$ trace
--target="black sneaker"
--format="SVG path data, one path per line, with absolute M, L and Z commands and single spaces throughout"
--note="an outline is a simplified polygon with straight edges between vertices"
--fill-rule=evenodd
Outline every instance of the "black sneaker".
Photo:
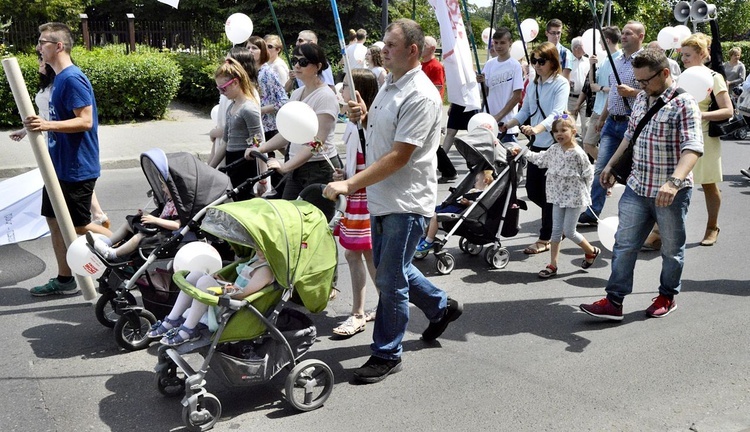
M 447 304 L 444 316 L 438 322 L 431 322 L 422 335 L 422 339 L 427 342 L 431 342 L 434 341 L 444 333 L 449 323 L 454 321 L 462 315 L 463 307 L 458 301 L 448 298 L 447 300 Z
M 354 379 L 363 383 L 376 383 L 385 379 L 388 375 L 402 371 L 402 366 L 401 359 L 391 360 L 383 359 L 372 355 L 363 366 L 354 370 Z
M 445 184 L 455 182 L 457 179 L 457 175 L 450 176 L 446 176 L 444 175 L 438 178 L 438 183 L 441 184 Z

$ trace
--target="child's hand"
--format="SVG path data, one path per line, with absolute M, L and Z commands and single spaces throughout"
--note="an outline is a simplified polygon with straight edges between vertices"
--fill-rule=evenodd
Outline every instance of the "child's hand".
M 145 224 L 145 223 L 154 224 L 158 219 L 158 218 L 149 213 L 147 213 L 141 215 L 141 222 Z
M 493 171 L 491 170 L 485 170 L 483 171 L 484 177 L 484 184 L 487 186 L 491 184 L 494 180 L 493 175 Z

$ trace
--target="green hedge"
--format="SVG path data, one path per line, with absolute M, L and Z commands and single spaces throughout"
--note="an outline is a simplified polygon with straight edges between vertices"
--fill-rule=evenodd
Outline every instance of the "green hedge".
M 170 56 L 156 52 L 147 52 L 127 55 L 122 53 L 117 46 L 87 51 L 81 48 L 74 48 L 72 55 L 74 61 L 88 77 L 92 84 L 97 102 L 100 123 L 116 123 L 144 119 L 159 119 L 163 117 L 171 100 L 176 96 L 181 77 L 179 66 Z M 20 127 L 20 118 L 4 74 L 0 78 L 0 126 Z M 32 98 L 36 92 L 38 63 L 35 55 L 22 55 L 17 57 Z
M 182 77 L 177 94 L 177 100 L 204 107 L 210 107 L 217 103 L 219 95 L 216 89 L 216 84 L 214 78 L 214 74 L 219 64 L 219 60 L 215 59 L 210 59 L 197 55 L 185 53 L 179 53 L 175 54 L 171 54 L 171 58 L 179 65 Z

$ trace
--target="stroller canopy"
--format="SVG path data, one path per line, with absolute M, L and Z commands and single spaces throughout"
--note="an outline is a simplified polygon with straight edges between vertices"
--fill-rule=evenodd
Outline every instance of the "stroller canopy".
M 237 245 L 260 249 L 266 256 L 277 282 L 287 289 L 295 288 L 306 308 L 312 312 L 320 312 L 326 307 L 333 281 L 337 263 L 337 251 L 334 239 L 322 212 L 310 203 L 304 201 L 268 200 L 257 198 L 249 200 L 223 204 L 209 209 L 201 225 L 202 230 Z
M 209 166 L 190 153 L 181 152 L 166 154 L 160 149 L 151 149 L 141 154 L 141 167 L 153 191 L 160 208 L 166 203 L 166 199 L 163 195 L 160 181 L 165 182 L 172 196 L 182 227 L 203 208 L 206 207 L 232 188 L 231 181 L 227 175 Z
M 507 164 L 507 153 L 505 148 L 501 144 L 495 145 L 495 138 L 490 130 L 480 127 L 474 129 L 468 134 L 460 137 L 456 137 L 454 142 L 458 151 L 466 161 L 469 168 L 472 169 L 478 165 L 485 166 L 481 169 L 493 169 L 498 171 Z

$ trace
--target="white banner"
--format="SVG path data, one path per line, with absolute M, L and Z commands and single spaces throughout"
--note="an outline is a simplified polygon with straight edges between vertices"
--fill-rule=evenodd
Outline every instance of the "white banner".
M 40 215 L 42 196 L 41 190 L 44 184 L 39 168 L 0 182 L 0 245 L 11 244 L 34 239 L 49 235 L 49 230 L 45 218 Z
M 169 5 L 176 9 L 178 8 L 179 0 L 156 0 L 158 1 L 165 4 Z
M 461 13 L 460 5 L 458 0 L 428 0 L 435 10 L 440 27 L 440 37 L 442 45 L 442 62 L 445 69 L 448 101 L 466 107 L 466 111 L 481 109 L 481 101 L 479 85 L 476 80 L 476 74 L 472 61 L 472 54 L 469 44 Z

